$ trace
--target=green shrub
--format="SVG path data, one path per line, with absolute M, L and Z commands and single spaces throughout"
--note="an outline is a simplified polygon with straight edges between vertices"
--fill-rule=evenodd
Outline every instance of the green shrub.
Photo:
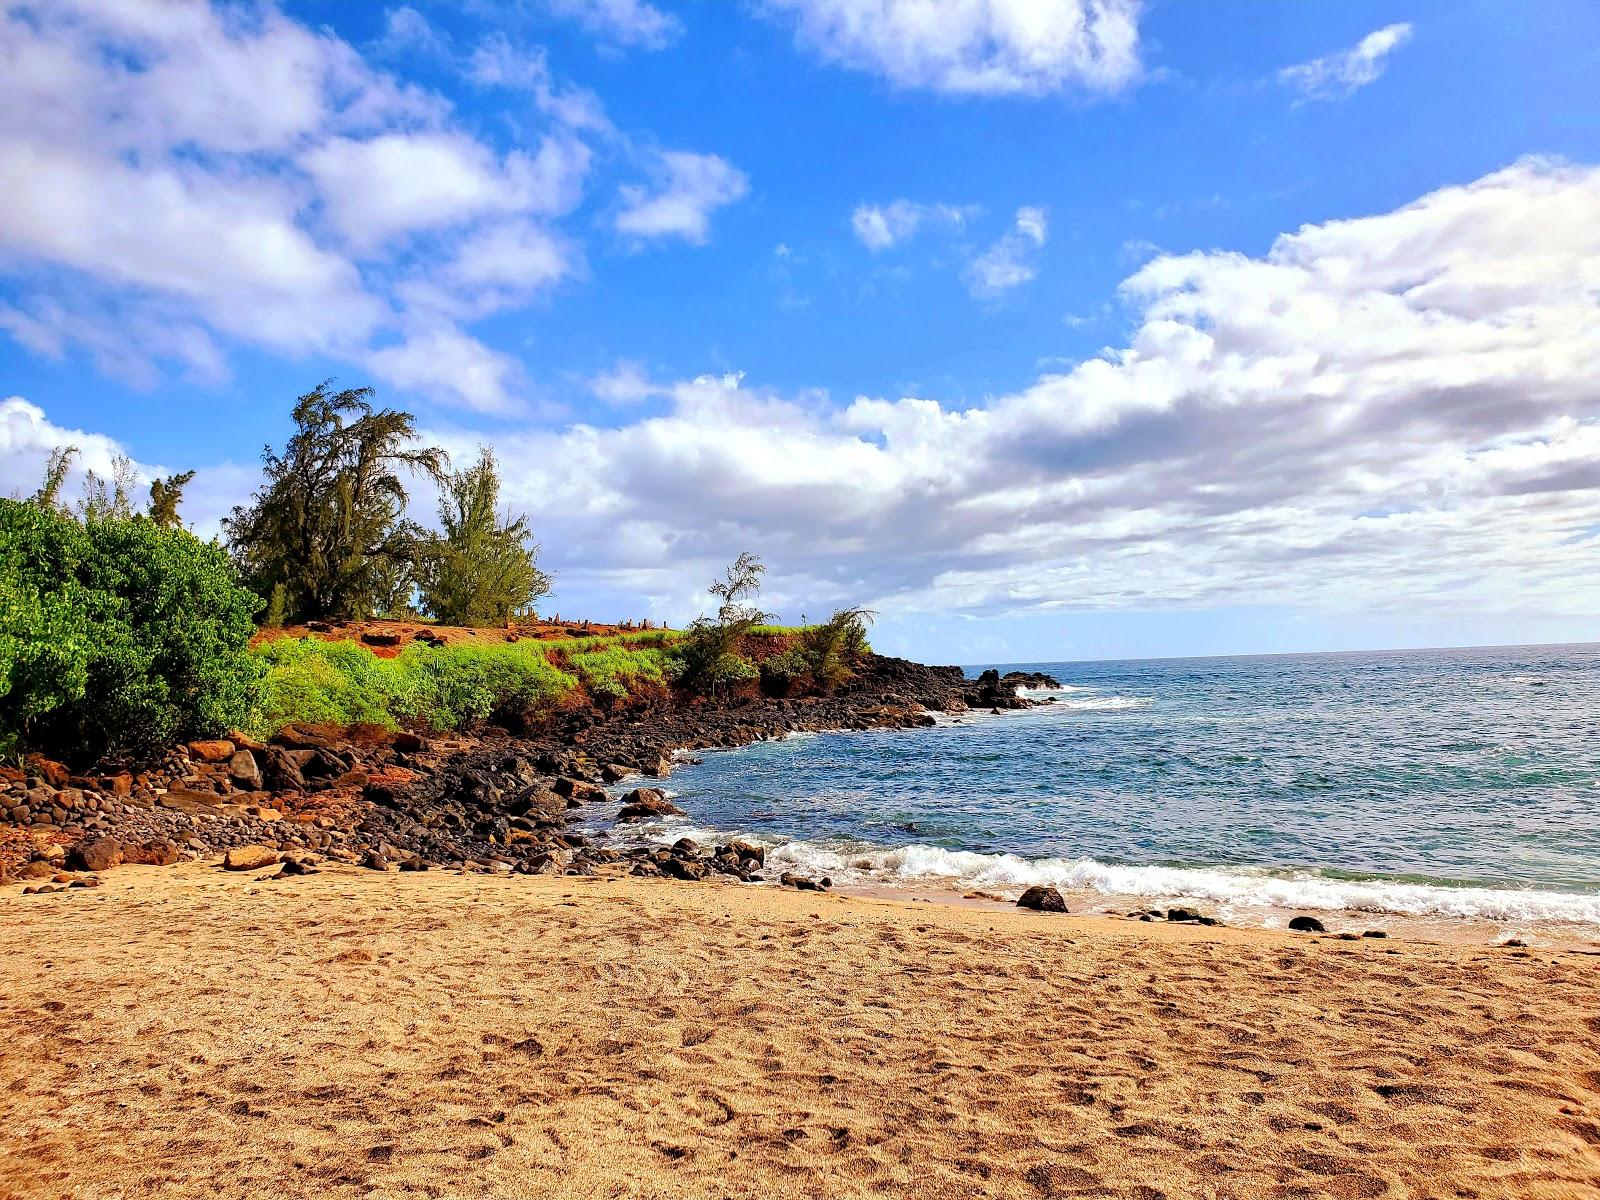
M 796 679 L 810 677 L 810 662 L 798 648 L 792 648 L 763 660 L 759 666 L 763 682 L 785 687 Z
M 24 739 L 31 721 L 43 714 L 83 697 L 88 677 L 89 643 L 87 618 L 75 571 L 89 550 L 81 527 L 50 508 L 0 499 L 0 703 L 0 751 L 13 752 Z
M 73 761 L 88 761 L 105 754 L 149 751 L 184 739 L 218 733 L 245 718 L 259 668 L 245 652 L 260 599 L 242 587 L 222 550 L 182 529 L 164 528 L 143 517 L 89 517 L 81 523 L 53 508 L 0 500 L 0 662 L 0 697 L 5 700 L 0 730 L 6 738 Z
M 612 645 L 569 656 L 572 666 L 592 695 L 616 698 L 625 697 L 640 682 L 665 683 L 665 657 L 660 649 L 648 646 L 638 647 L 630 643 Z

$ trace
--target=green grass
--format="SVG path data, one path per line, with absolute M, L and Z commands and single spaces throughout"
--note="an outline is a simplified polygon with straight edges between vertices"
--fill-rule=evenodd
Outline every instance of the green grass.
M 686 635 L 675 630 L 637 630 L 614 634 L 482 644 L 455 642 L 438 647 L 412 642 L 395 658 L 382 658 L 354 641 L 325 641 L 315 638 L 281 638 L 260 644 L 251 651 L 264 667 L 252 712 L 250 732 L 265 737 L 290 723 L 375 724 L 395 729 L 403 722 L 452 731 L 492 717 L 550 711 L 583 686 L 595 698 L 622 698 L 644 687 L 663 687 L 669 678 L 672 649 Z M 802 627 L 766 625 L 751 631 L 758 637 L 793 637 Z
M 393 659 L 381 658 L 354 642 L 280 638 L 252 650 L 266 664 L 251 722 L 253 732 L 265 736 L 292 722 L 347 724 L 366 722 L 393 728 L 405 720 L 437 729 L 456 729 L 497 714 L 550 709 L 579 685 L 577 676 L 554 665 L 538 643 L 431 646 L 414 643 Z
M 620 697 L 628 695 L 641 681 L 659 685 L 665 683 L 665 656 L 660 645 L 637 647 L 630 643 L 604 646 L 569 656 L 568 661 L 591 693 L 597 696 Z

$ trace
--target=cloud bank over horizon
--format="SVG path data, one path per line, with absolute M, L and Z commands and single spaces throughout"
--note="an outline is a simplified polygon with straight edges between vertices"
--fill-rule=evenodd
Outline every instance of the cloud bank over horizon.
M 857 397 L 842 406 L 814 394 L 784 396 L 728 371 L 657 385 L 629 362 L 595 383 L 629 406 L 653 397 L 659 409 L 616 424 L 483 431 L 436 421 L 427 434 L 461 458 L 489 439 L 507 468 L 506 500 L 531 513 L 564 594 L 636 597 L 639 610 L 680 621 L 700 611 L 704 581 L 739 549 L 757 548 L 771 565 L 770 599 L 786 613 L 864 602 L 890 618 L 953 613 L 981 616 L 1270 604 L 1349 612 L 1528 610 L 1587 613 L 1600 575 L 1600 168 L 1529 158 L 1466 185 L 1442 188 L 1388 213 L 1300 227 L 1258 257 L 1222 250 L 1159 255 L 1120 286 L 1133 329 L 1125 344 L 976 405 L 950 406 L 928 397 Z M 58 431 L 36 407 L 16 398 L 0 408 L 0 462 L 39 462 Z M 223 510 L 212 491 L 203 527 Z M 241 469 L 227 464 L 216 478 L 238 482 Z

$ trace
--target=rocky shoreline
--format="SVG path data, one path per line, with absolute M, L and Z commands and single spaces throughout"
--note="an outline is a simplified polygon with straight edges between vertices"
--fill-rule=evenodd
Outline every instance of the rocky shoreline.
M 385 869 L 581 875 L 618 872 L 697 880 L 716 874 L 748 882 L 765 877 L 761 848 L 742 844 L 703 848 L 685 838 L 669 849 L 598 847 L 570 827 L 575 809 L 610 798 L 604 786 L 634 777 L 663 778 L 675 752 L 737 747 L 798 732 L 926 727 L 941 713 L 1022 709 L 1038 702 L 1018 696 L 1018 688 L 1060 686 L 1046 675 L 990 672 L 969 680 L 958 667 L 934 667 L 871 654 L 833 695 L 791 698 L 748 695 L 717 703 L 668 694 L 608 709 L 583 704 L 518 733 L 492 728 L 469 735 L 439 735 L 365 727 L 289 726 L 264 743 L 241 735 L 180 746 L 143 770 L 80 774 L 41 759 L 0 770 L 0 881 L 28 881 L 34 893 L 93 884 L 99 873 L 126 862 L 159 865 L 220 855 L 231 869 L 258 870 L 277 865 L 280 877 L 308 873 L 319 858 Z M 643 783 L 623 797 L 623 820 L 675 812 L 661 790 Z M 787 874 L 778 881 L 804 888 L 827 884 Z

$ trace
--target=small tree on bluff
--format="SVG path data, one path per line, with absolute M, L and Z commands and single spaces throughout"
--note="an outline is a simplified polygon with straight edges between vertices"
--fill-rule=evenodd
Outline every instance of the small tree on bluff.
M 500 482 L 492 450 L 481 446 L 479 461 L 467 469 L 450 473 L 441 484 L 440 515 L 442 534 L 426 535 L 419 549 L 418 581 L 423 607 L 443 623 L 463 625 L 501 623 L 532 611 L 538 599 L 550 593 L 551 578 L 537 567 L 538 544 L 532 543 L 525 516 L 497 513 Z
M 409 595 L 419 533 L 404 517 L 408 497 L 400 472 L 420 472 L 439 481 L 448 459 L 438 447 L 415 448 L 415 418 L 409 413 L 373 408 L 371 387 L 331 393 L 328 381 L 297 400 L 292 414 L 297 429 L 280 457 L 269 445 L 263 452 L 266 482 L 247 506 L 236 507 L 222 526 L 242 574 L 260 594 L 274 597 L 274 606 L 288 622 L 320 618 L 363 618 L 390 608 Z
M 718 688 L 757 675 L 755 665 L 738 652 L 743 638 L 758 626 L 772 618 L 751 602 L 759 592 L 765 568 L 757 555 L 742 552 L 722 577 L 707 589 L 720 600 L 716 618 L 700 616 L 691 625 L 676 649 L 676 673 L 681 684 L 716 696 Z

